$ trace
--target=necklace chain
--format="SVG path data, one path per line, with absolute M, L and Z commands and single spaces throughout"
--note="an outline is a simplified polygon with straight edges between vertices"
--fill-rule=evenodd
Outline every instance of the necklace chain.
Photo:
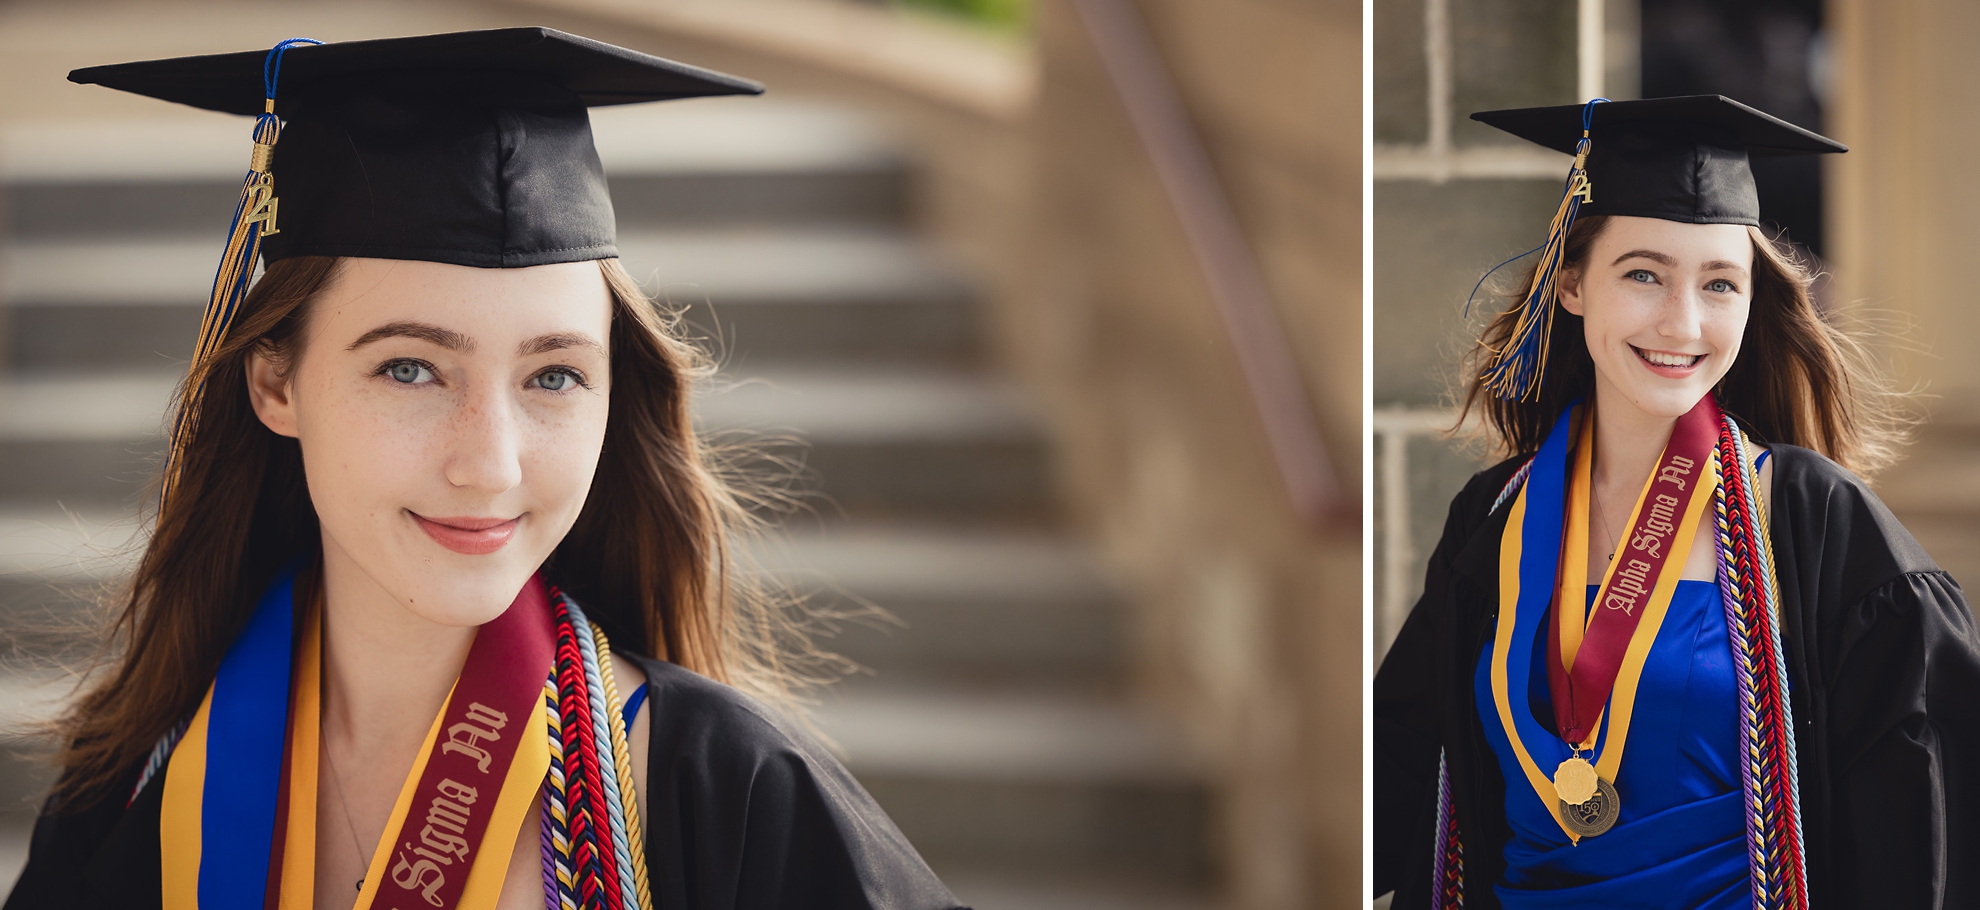
M 355 829 L 353 817 L 349 807 L 344 785 L 333 752 L 327 739 L 324 742 L 323 752 L 329 761 L 333 779 L 337 787 L 338 799 L 359 861 L 366 864 L 366 855 Z M 365 878 L 361 876 L 356 883 L 356 888 L 361 894 Z
M 1591 489 L 1590 498 L 1594 505 L 1602 526 L 1600 530 L 1603 542 L 1611 547 L 1606 557 L 1608 561 L 1612 561 L 1615 554 L 1614 546 L 1618 541 L 1608 536 L 1611 528 L 1606 512 L 1601 503 L 1599 493 Z

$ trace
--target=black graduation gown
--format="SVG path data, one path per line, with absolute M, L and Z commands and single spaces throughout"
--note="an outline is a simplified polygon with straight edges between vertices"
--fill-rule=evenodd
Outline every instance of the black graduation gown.
M 761 705 L 731 688 L 669 663 L 624 654 L 638 662 L 648 679 L 651 728 L 648 750 L 647 860 L 656 908 L 684 910 L 959 910 L 960 906 L 867 792 L 814 739 Z M 117 798 L 79 814 L 42 817 L 35 827 L 27 865 L 4 910 L 51 908 L 140 908 L 160 906 L 159 826 L 163 781 L 156 778 L 127 810 Z
M 1811 910 L 1846 908 L 1959 908 L 1980 906 L 1980 636 L 1963 593 L 1860 480 L 1816 452 L 1775 444 L 1770 516 L 1784 621 L 1784 642 L 1795 727 Z M 1381 666 L 1374 684 L 1374 894 L 1394 891 L 1397 910 L 1429 907 L 1439 748 L 1446 756 L 1464 846 L 1467 908 L 1498 908 L 1492 884 L 1501 878 L 1509 829 L 1504 815 L 1505 781 L 1486 736 L 1473 691 L 1474 669 L 1496 626 L 1498 549 L 1510 508 L 1487 513 L 1523 457 L 1478 473 L 1452 503 L 1443 535 L 1429 562 L 1424 591 Z

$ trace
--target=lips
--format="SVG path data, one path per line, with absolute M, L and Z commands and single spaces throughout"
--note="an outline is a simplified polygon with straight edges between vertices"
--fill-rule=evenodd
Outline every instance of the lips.
M 1689 354 L 1674 352 L 1649 350 L 1632 346 L 1632 350 L 1644 364 L 1654 372 L 1669 376 L 1682 376 L 1690 374 L 1704 358 L 1704 354 Z
M 467 555 L 485 555 L 501 549 L 513 536 L 519 523 L 519 517 L 511 519 L 467 517 L 430 518 L 409 512 L 427 535 L 442 546 L 455 552 Z

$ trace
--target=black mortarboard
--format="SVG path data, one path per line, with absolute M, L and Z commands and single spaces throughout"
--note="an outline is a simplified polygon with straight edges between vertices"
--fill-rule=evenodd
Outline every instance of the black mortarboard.
M 1601 103 L 1591 110 L 1586 171 L 1593 195 L 1581 205 L 1581 215 L 1629 215 L 1695 223 L 1761 224 L 1758 200 L 1749 158 L 1847 152 L 1844 145 L 1717 94 Z M 1574 155 L 1583 134 L 1583 104 L 1477 112 L 1471 118 L 1551 149 Z
M 193 356 L 192 375 L 168 451 L 164 492 L 169 497 L 178 453 L 196 413 L 206 367 L 246 293 L 257 262 L 312 255 L 421 260 L 484 268 L 511 268 L 617 257 L 615 217 L 589 126 L 589 106 L 762 92 L 756 83 L 545 28 L 513 28 L 329 44 L 290 38 L 270 50 L 136 62 L 74 70 L 68 78 L 216 111 L 256 116 L 253 153 Z
M 1598 98 L 1585 104 L 1479 112 L 1471 118 L 1549 148 L 1574 155 L 1562 198 L 1512 332 L 1482 378 L 1487 389 L 1504 400 L 1528 400 L 1537 397 L 1544 368 L 1568 232 L 1579 215 L 1618 215 L 1656 218 L 1687 223 L 1760 225 L 1758 195 L 1750 163 L 1751 158 L 1846 152 L 1844 145 L 1719 95 L 1700 95 L 1616 102 Z
M 279 233 L 270 233 L 262 250 L 267 262 L 302 254 L 426 260 L 479 267 L 511 267 L 615 257 L 615 223 L 605 181 L 593 144 L 586 107 L 702 96 L 761 93 L 756 83 L 545 28 L 514 28 L 292 47 L 279 58 L 279 97 L 264 82 L 268 50 L 128 63 L 75 70 L 68 78 L 211 110 L 250 115 L 261 114 L 270 95 L 283 122 L 271 166 L 280 200 Z

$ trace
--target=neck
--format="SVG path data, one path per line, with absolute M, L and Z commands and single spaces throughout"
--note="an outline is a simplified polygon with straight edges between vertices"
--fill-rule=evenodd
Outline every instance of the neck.
M 1670 439 L 1676 420 L 1647 413 L 1630 401 L 1617 389 L 1598 376 L 1594 398 L 1594 412 L 1599 415 L 1595 428 L 1595 447 L 1592 467 L 1594 494 L 1605 499 L 1633 503 Z
M 441 625 L 415 615 L 359 567 L 347 552 L 326 536 L 323 542 L 322 587 L 323 675 L 322 736 L 339 744 L 338 754 L 376 760 L 414 751 L 423 740 L 464 665 L 476 629 Z

